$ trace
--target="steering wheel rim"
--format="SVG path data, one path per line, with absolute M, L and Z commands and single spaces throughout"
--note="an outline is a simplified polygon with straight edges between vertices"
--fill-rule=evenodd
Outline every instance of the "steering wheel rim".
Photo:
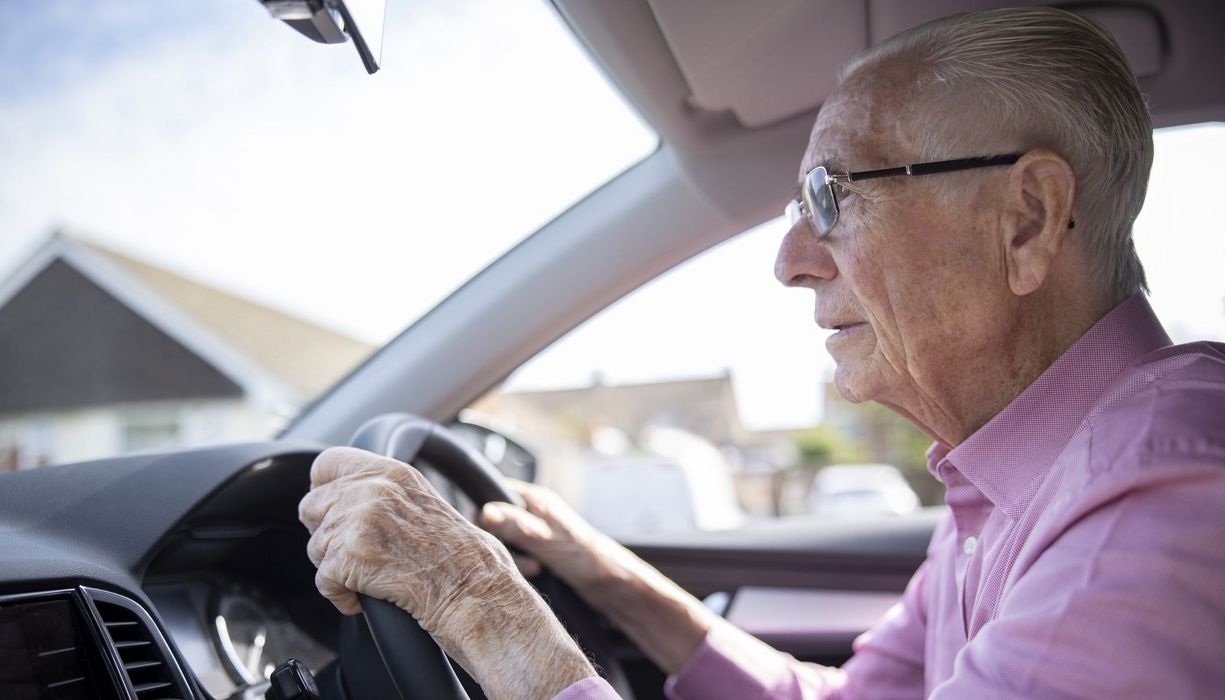
M 479 508 L 486 502 L 501 501 L 523 506 L 522 500 L 509 489 L 503 476 L 482 454 L 437 423 L 415 415 L 398 413 L 379 416 L 363 424 L 350 442 L 352 446 L 409 463 L 419 460 L 426 462 L 454 485 Z M 365 620 L 385 668 L 402 700 L 418 698 L 438 698 L 444 700 L 470 700 L 447 657 L 411 615 L 391 603 L 359 594 Z M 546 571 L 532 581 L 570 633 L 582 637 L 584 651 L 595 660 L 597 668 L 625 699 L 632 700 L 632 693 L 620 664 L 610 653 L 610 646 L 597 614 L 567 586 Z

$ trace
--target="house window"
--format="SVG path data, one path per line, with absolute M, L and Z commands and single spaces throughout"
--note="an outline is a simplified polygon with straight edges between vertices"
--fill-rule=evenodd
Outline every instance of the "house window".
M 30 420 L 22 434 L 22 438 L 17 447 L 16 460 L 18 469 L 29 469 L 47 465 L 53 462 L 54 458 L 56 439 L 56 424 L 48 417 L 38 417 Z
M 122 438 L 123 450 L 126 452 L 157 449 L 179 445 L 181 432 L 180 417 L 176 411 L 160 411 L 158 412 L 143 412 L 131 414 L 124 418 Z
M 25 416 L 13 421 L 0 422 L 0 473 L 39 467 L 53 462 L 55 457 L 56 429 L 54 421 L 44 416 Z

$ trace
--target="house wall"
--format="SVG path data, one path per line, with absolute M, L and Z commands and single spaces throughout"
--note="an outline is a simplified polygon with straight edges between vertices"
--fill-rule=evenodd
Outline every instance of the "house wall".
M 98 407 L 0 416 L 0 471 L 96 459 L 139 450 L 268 439 L 274 436 L 284 424 L 265 408 L 246 398 L 124 403 Z

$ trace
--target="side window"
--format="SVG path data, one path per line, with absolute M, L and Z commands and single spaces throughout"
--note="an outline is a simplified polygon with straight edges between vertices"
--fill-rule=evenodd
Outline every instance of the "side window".
M 884 409 L 843 402 L 829 384 L 834 369 L 823 343 L 826 333 L 814 325 L 812 293 L 782 287 L 773 277 L 773 260 L 786 226 L 780 219 L 755 228 L 681 265 L 603 311 L 520 368 L 506 383 L 476 402 L 464 416 L 510 434 L 537 455 L 537 481 L 555 489 L 596 526 L 614 536 L 731 528 L 757 520 L 794 516 L 873 517 L 905 513 L 941 498 L 939 486 L 926 472 L 924 453 L 929 442 L 906 422 Z
M 786 226 L 775 220 L 739 236 L 673 270 L 610 307 L 524 365 L 506 383 L 474 404 L 473 414 L 523 441 L 539 458 L 537 481 L 552 487 L 601 528 L 614 535 L 733 527 L 756 520 L 797 516 L 832 518 L 881 517 L 943 502 L 943 488 L 927 473 L 924 454 L 929 441 L 906 421 L 874 403 L 851 405 L 830 386 L 833 367 L 814 322 L 812 293 L 782 288 L 771 276 L 772 262 Z M 1225 157 L 1225 125 L 1215 123 L 1155 131 L 1155 156 L 1145 207 L 1135 224 L 1134 237 L 1151 288 L 1150 302 L 1176 344 L 1198 340 L 1225 341 L 1225 277 L 1219 271 L 1225 252 L 1215 168 Z

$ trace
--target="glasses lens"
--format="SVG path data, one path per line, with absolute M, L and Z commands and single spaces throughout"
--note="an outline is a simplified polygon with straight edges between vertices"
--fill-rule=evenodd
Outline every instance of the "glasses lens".
M 806 178 L 803 190 L 804 202 L 809 214 L 816 233 L 820 236 L 826 235 L 836 222 L 838 217 L 838 207 L 830 185 L 826 183 L 827 173 L 825 167 L 816 167 Z

